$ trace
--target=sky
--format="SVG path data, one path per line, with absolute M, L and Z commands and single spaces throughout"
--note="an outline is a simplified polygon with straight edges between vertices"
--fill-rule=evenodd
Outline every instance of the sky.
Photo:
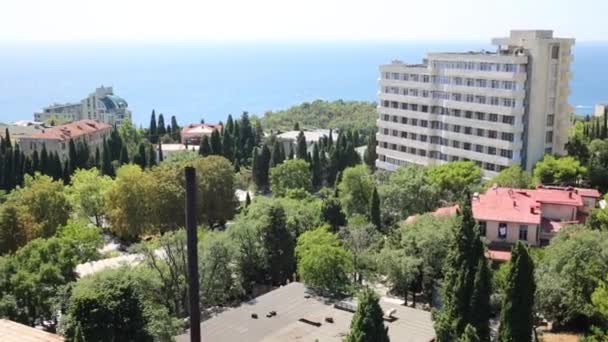
M 608 4 L 606 0 L 370 0 L 221 0 L 215 1 L 201 0 L 0 0 L 0 42 L 51 42 L 60 41 L 75 42 L 122 41 L 193 41 L 318 40 L 486 40 L 490 37 L 507 35 L 509 29 L 553 29 L 559 37 L 574 37 L 579 41 L 608 40 L 608 25 L 604 25 Z

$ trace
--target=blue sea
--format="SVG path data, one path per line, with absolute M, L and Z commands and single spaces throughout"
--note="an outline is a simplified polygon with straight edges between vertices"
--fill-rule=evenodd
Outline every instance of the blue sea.
M 315 99 L 376 100 L 378 65 L 398 59 L 408 62 L 419 62 L 426 52 L 461 51 L 492 49 L 486 42 L 471 41 L 449 42 L 364 42 L 243 42 L 157 43 L 35 44 L 0 45 L 0 121 L 8 122 L 23 119 L 32 119 L 35 111 L 50 103 L 76 101 L 84 97 L 100 85 L 113 86 L 116 94 L 125 98 L 134 114 L 134 120 L 138 125 L 147 126 L 152 109 L 168 115 L 176 115 L 181 124 L 201 121 L 214 122 L 225 119 L 228 114 L 239 115 L 243 110 L 258 115 Z M 608 100 L 608 43 L 578 42 L 575 48 L 570 103 L 581 113 L 590 113 L 595 103 Z

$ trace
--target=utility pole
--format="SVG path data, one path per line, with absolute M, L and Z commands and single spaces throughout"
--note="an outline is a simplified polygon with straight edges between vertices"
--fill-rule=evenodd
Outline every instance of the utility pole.
M 193 167 L 185 167 L 186 191 L 186 209 L 185 213 L 186 219 L 187 238 L 188 284 L 190 319 L 190 342 L 201 342 L 199 296 L 198 254 L 196 220 L 196 173 Z

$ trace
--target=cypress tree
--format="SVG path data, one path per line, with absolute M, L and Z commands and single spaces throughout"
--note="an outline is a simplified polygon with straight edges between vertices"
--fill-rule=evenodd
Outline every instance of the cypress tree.
M 53 177 L 55 180 L 59 180 L 63 178 L 63 168 L 60 157 L 57 153 L 53 153 Z
M 264 134 L 262 126 L 260 120 L 256 120 L 255 124 L 254 137 L 253 141 L 255 146 L 259 146 L 262 142 L 264 137 Z
M 153 110 L 151 115 L 150 124 L 148 132 L 148 140 L 153 143 L 156 143 L 158 138 L 158 133 L 156 117 L 155 110 Z
M 64 163 L 63 169 L 63 173 L 62 177 L 64 185 L 66 185 L 70 184 L 71 177 L 70 168 L 68 160 L 65 160 Z
M 306 139 L 303 131 L 300 131 L 300 132 L 297 137 L 296 148 L 296 157 L 299 159 L 304 159 L 305 161 L 307 154 L 307 148 Z
M 475 277 L 473 293 L 471 299 L 471 313 L 470 324 L 475 330 L 478 340 L 482 342 L 490 342 L 490 334 L 489 319 L 491 314 L 490 297 L 492 291 L 491 288 L 491 272 L 489 269 L 488 263 L 485 257 L 481 257 L 479 260 Z
M 260 182 L 259 178 L 260 178 L 259 164 L 258 159 L 259 151 L 257 147 L 256 146 L 253 150 L 252 155 L 252 180 L 258 189 L 260 188 Z
M 14 157 L 13 160 L 14 165 L 13 167 L 14 185 L 19 186 L 23 184 L 24 176 L 24 162 L 25 156 L 20 150 L 19 144 L 15 144 L 13 150 Z
M 118 160 L 119 160 L 119 165 L 124 165 L 130 163 L 130 159 L 128 151 L 126 145 L 122 145 L 121 149 Z
M 12 148 L 12 144 L 8 127 L 5 130 L 5 138 L 4 140 L 5 144 L 5 148 L 8 149 Z
M 267 145 L 265 143 L 260 150 L 260 155 L 258 158 L 258 165 L 260 172 L 260 184 L 263 189 L 267 189 L 269 184 L 269 165 L 270 161 L 271 153 Z
M 162 143 L 159 139 L 158 148 L 158 155 L 159 163 L 163 162 L 164 159 L 162 147 Z
M 30 175 L 34 175 L 35 172 L 33 168 L 33 163 L 31 158 L 27 157 L 25 157 L 24 168 L 24 175 L 26 174 Z M 0 178 L 1 180 L 1 176 Z
M 472 213 L 470 196 L 466 196 L 465 200 L 461 203 L 458 218 L 460 222 L 457 226 L 452 243 L 444 264 L 444 279 L 441 292 L 442 308 L 433 315 L 434 324 L 437 337 L 436 342 L 442 342 L 453 341 L 462 335 L 467 324 L 471 323 L 471 298 L 474 292 L 476 274 L 480 259 L 485 257 L 483 253 L 483 246 L 479 237 L 479 232 Z
M 377 189 L 378 188 L 374 187 L 372 193 L 372 195 L 370 201 L 370 222 L 379 230 L 383 229 L 382 228 L 381 216 L 380 209 L 380 201 Z
M 602 137 L 600 138 L 604 139 L 608 138 L 608 113 L 604 113 L 603 118 L 602 134 L 601 132 Z
M 210 144 L 209 139 L 210 138 L 206 135 L 204 135 L 201 140 L 199 148 L 199 155 L 203 156 L 207 156 L 211 154 L 212 153 Z
M 295 122 L 293 129 L 295 131 L 300 131 L 300 127 L 299 122 Z
M 319 148 L 317 144 L 314 144 L 312 157 L 311 164 L 311 181 L 313 188 L 317 189 L 322 186 L 322 167 L 319 152 Z
M 232 139 L 231 133 L 226 129 L 223 131 L 222 142 L 222 153 L 224 157 L 230 161 L 234 161 L 234 150 L 233 152 L 234 143 Z
M 234 122 L 233 118 L 231 114 L 229 114 L 227 120 L 225 130 L 226 131 L 230 132 L 231 135 L 234 135 L 234 131 L 235 125 L 234 127 Z
M 4 155 L 5 156 L 4 165 L 4 172 L 3 180 L 4 184 L 3 185 L 4 189 L 8 191 L 13 189 L 16 185 L 14 181 L 14 156 L 11 148 L 7 148 L 7 149 Z
M 376 147 L 377 147 L 376 137 L 375 134 L 371 134 L 368 139 L 368 142 L 367 147 L 364 154 L 364 161 L 373 172 L 375 169 L 375 164 L 377 157 Z
M 50 166 L 49 156 L 45 144 L 43 144 L 43 145 L 40 158 L 40 170 L 42 174 L 49 174 Z
M 157 165 L 157 161 L 156 152 L 154 148 L 154 145 L 150 144 L 148 150 L 148 157 L 147 159 L 148 167 L 152 167 Z
M 527 342 L 532 341 L 533 323 L 533 313 L 534 295 L 536 287 L 534 279 L 534 265 L 526 247 L 522 242 L 518 241 L 513 248 L 507 276 L 507 286 L 505 290 L 500 319 L 500 324 L 498 336 L 500 342 Z
M 171 126 L 173 134 L 172 139 L 177 142 L 181 141 L 181 135 L 180 128 L 178 124 L 175 116 L 172 116 L 171 119 Z
M 101 156 L 100 151 L 98 145 L 96 148 L 94 160 L 95 167 L 99 169 L 101 166 Z
M 107 141 L 104 141 L 104 147 L 102 153 L 102 162 L 101 169 L 102 175 L 113 177 L 115 176 L 114 168 L 112 164 L 111 153 L 110 147 Z
M 219 131 L 217 129 L 212 132 L 210 140 L 211 154 L 216 155 L 222 155 L 222 144 L 221 137 Z
M 291 143 L 289 146 L 289 151 L 288 160 L 290 160 L 294 159 L 294 155 L 293 146 Z
M 344 341 L 347 342 L 386 342 L 390 341 L 388 334 L 388 327 L 384 327 L 383 312 L 379 304 L 378 296 L 370 288 L 365 288 L 358 297 L 358 305 L 351 322 L 350 332 Z
M 161 112 L 158 117 L 157 134 L 158 132 L 158 140 L 161 140 L 159 139 L 167 133 L 163 114 Z
M 32 157 L 32 168 L 34 172 L 39 172 L 41 171 L 40 166 L 40 162 L 39 155 L 37 150 L 34 150 Z
M 144 144 L 140 142 L 138 152 L 133 159 L 134 163 L 138 165 L 143 169 L 146 168 L 147 163 L 146 160 L 147 159 L 146 154 L 146 149 Z
M 69 151 L 68 155 L 69 165 L 70 170 L 75 170 L 78 166 L 78 157 L 75 143 L 72 138 L 71 140 L 70 138 L 69 145 Z

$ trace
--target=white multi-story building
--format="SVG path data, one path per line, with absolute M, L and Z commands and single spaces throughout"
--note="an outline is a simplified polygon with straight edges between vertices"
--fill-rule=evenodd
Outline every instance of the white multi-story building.
M 532 31 L 512 31 L 509 38 L 496 38 L 491 42 L 498 47 L 496 52 L 430 53 L 422 64 L 410 65 L 397 61 L 379 67 L 381 72 L 378 111 L 378 167 L 391 170 L 408 163 L 431 165 L 452 161 L 471 160 L 479 164 L 487 178 L 516 163 L 528 171 L 547 153 L 564 154 L 572 110 L 568 103 L 571 55 L 574 39 L 553 38 L 553 31 Z
M 45 122 L 57 120 L 59 124 L 64 123 L 81 120 L 93 120 L 119 126 L 126 118 L 131 119 L 131 112 L 128 108 L 127 102 L 121 97 L 114 95 L 112 87 L 107 87 L 101 86 L 87 97 L 78 103 L 56 104 L 46 107 L 40 112 L 34 114 L 35 120 Z

